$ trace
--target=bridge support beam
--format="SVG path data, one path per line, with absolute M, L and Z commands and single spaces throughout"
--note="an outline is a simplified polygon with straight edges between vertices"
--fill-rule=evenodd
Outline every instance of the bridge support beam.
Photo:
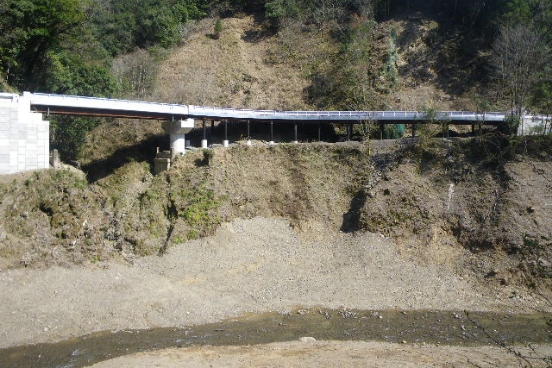
M 294 142 L 295 144 L 299 143 L 298 140 L 298 130 L 297 123 L 295 123 L 294 126 Z
M 269 143 L 270 145 L 274 145 L 275 144 L 274 139 L 274 124 L 272 120 L 270 123 L 270 141 Z
M 170 136 L 170 146 L 172 150 L 173 155 L 185 154 L 185 134 L 192 130 L 194 127 L 194 119 L 184 119 L 186 120 L 181 120 L 169 122 L 165 123 L 165 130 L 169 132 Z

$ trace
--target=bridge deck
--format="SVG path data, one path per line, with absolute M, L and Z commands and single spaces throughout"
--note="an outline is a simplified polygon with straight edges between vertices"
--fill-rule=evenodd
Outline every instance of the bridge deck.
M 210 107 L 112 99 L 88 97 L 31 93 L 25 92 L 23 96 L 29 96 L 32 110 L 43 113 L 128 118 L 174 120 L 190 118 L 204 120 L 253 121 L 298 122 L 310 122 L 357 123 L 370 120 L 391 123 L 404 123 L 428 120 L 427 114 L 419 111 L 292 111 L 254 110 Z M 471 124 L 475 122 L 484 122 L 488 124 L 497 124 L 505 120 L 507 114 L 495 112 L 480 113 L 456 111 L 444 111 L 437 113 L 436 119 L 440 121 L 449 121 L 455 124 Z

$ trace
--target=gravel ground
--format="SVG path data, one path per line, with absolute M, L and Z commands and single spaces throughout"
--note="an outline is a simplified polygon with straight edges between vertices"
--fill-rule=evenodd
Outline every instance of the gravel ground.
M 43 270 L 13 270 L 0 273 L 0 292 L 4 301 L 0 304 L 0 347 L 43 342 L 51 342 L 102 330 L 136 329 L 166 326 L 190 326 L 242 315 L 247 312 L 288 311 L 299 306 L 310 307 L 377 309 L 399 308 L 404 309 L 461 310 L 521 312 L 530 310 L 537 302 L 526 292 L 508 287 L 500 289 L 489 289 L 477 284 L 468 276 L 460 277 L 442 266 L 423 265 L 408 260 L 398 254 L 394 243 L 378 235 L 368 233 L 355 235 L 331 232 L 321 229 L 298 235 L 285 220 L 274 218 L 254 218 L 225 224 L 211 237 L 185 243 L 172 248 L 162 257 L 154 256 L 137 259 L 131 264 L 112 263 L 98 268 L 55 268 Z
M 497 347 L 464 347 L 421 345 L 408 345 L 374 342 L 361 342 L 357 341 L 341 342 L 314 341 L 316 342 L 297 342 L 279 343 L 257 346 L 233 347 L 198 347 L 183 349 L 170 349 L 127 356 L 96 364 L 93 368 L 139 368 L 144 367 L 182 368 L 186 367 L 201 368 L 220 367 L 233 368 L 256 367 L 270 367 L 274 368 L 293 367 L 311 368 L 326 367 L 346 368 L 367 367 L 392 368 L 403 367 L 459 367 L 508 367 L 517 368 L 528 365 L 525 361 L 516 359 L 513 355 L 505 353 L 505 350 Z M 523 348 L 522 353 L 528 356 L 532 367 L 546 367 L 545 363 L 536 357 L 533 351 Z M 540 346 L 535 349 L 541 355 L 552 355 L 551 346 Z

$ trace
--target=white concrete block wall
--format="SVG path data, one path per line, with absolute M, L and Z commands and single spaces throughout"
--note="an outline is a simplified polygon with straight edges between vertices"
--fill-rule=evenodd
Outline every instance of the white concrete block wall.
M 42 114 L 34 113 L 30 112 L 30 101 L 25 96 L 21 97 L 14 96 L 13 98 L 0 98 L 0 174 L 8 174 L 25 171 L 39 169 L 45 169 L 49 167 L 49 121 L 42 121 Z

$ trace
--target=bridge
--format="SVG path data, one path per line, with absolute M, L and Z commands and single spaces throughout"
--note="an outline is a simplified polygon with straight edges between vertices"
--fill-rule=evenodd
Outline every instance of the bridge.
M 185 105 L 140 101 L 24 92 L 22 95 L 7 93 L 0 93 L 0 174 L 10 173 L 49 167 L 49 122 L 42 120 L 42 114 L 53 114 L 163 120 L 169 122 L 168 129 L 173 152 L 183 154 L 185 150 L 185 134 L 194 128 L 196 120 L 203 121 L 204 138 L 201 147 L 207 147 L 205 132 L 205 120 L 228 122 L 235 121 L 268 123 L 271 127 L 271 142 L 273 142 L 273 122 L 294 124 L 297 141 L 297 123 L 347 123 L 350 129 L 354 124 L 372 121 L 382 124 L 413 124 L 430 120 L 447 122 L 451 124 L 501 124 L 506 120 L 507 114 L 496 112 L 481 113 L 456 111 L 441 111 L 430 117 L 427 113 L 416 111 L 286 111 L 239 109 Z M 225 133 L 224 146 L 229 144 Z
M 286 111 L 239 109 L 185 105 L 88 97 L 31 93 L 26 92 L 23 96 L 28 96 L 33 111 L 49 114 L 61 114 L 91 116 L 104 116 L 122 118 L 155 119 L 174 121 L 180 119 L 210 120 L 225 121 L 255 121 L 268 122 L 273 121 L 295 123 L 321 122 L 340 123 L 358 123 L 364 121 L 381 121 L 389 123 L 400 123 L 422 121 L 428 120 L 426 112 L 412 111 Z M 494 124 L 503 122 L 507 114 L 495 112 L 480 113 L 457 111 L 443 111 L 436 114 L 433 118 L 440 121 L 446 121 L 456 124 L 471 124 L 478 121 Z

